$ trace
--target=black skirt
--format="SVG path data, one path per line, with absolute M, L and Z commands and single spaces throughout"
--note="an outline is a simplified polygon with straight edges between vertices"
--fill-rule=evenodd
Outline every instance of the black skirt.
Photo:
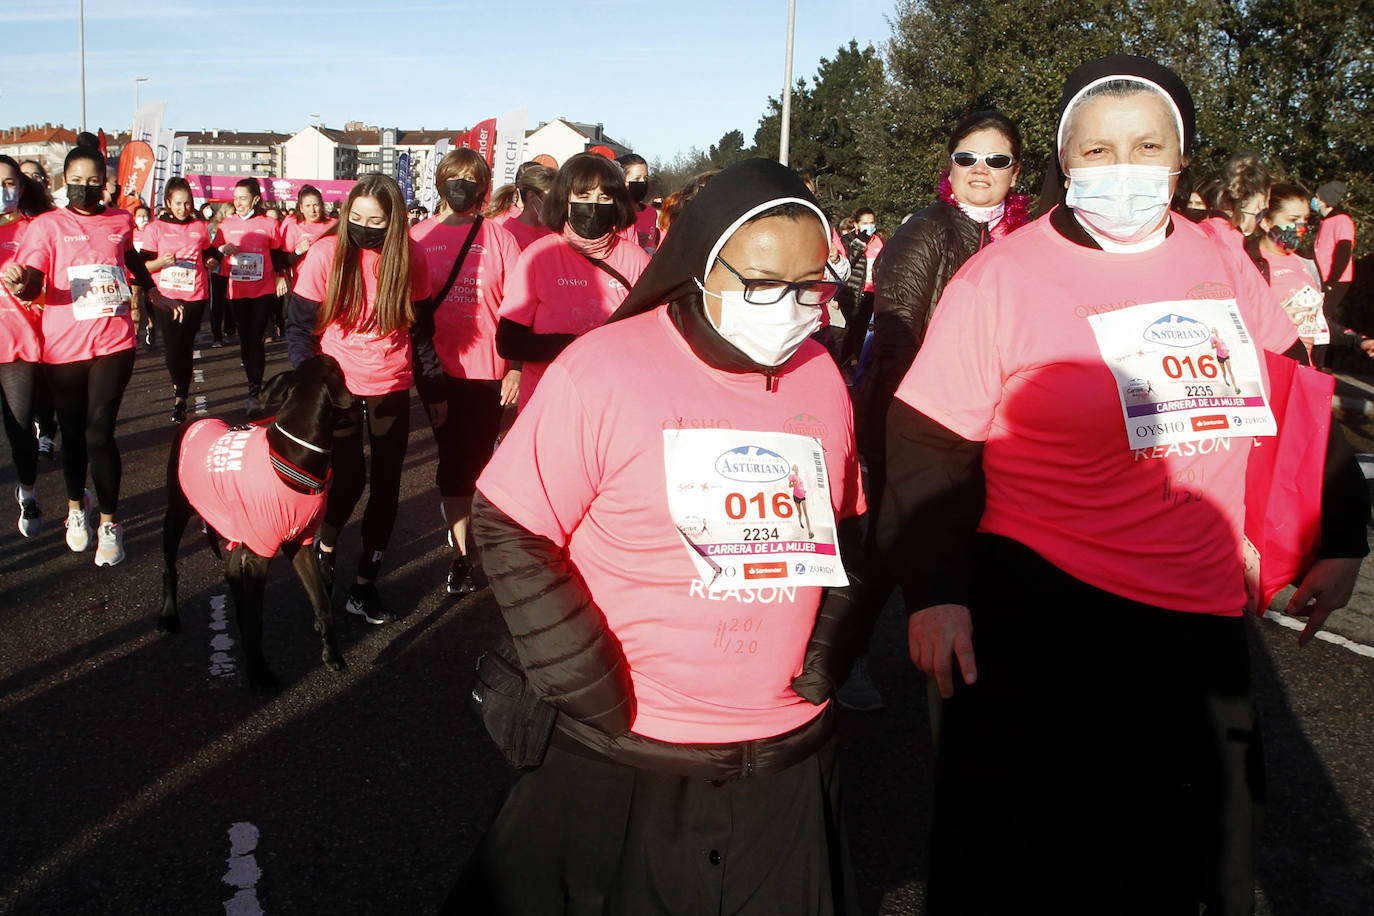
M 1016 541 L 990 535 L 978 536 L 971 610 L 978 682 L 945 701 L 937 748 L 927 912 L 935 916 L 1001 914 L 1190 914 L 1244 914 L 1254 912 L 1253 857 L 1264 784 L 1261 747 L 1252 698 L 1244 618 L 1164 610 L 1128 600 L 1074 579 Z
M 816 753 L 777 774 L 729 781 L 684 777 L 630 767 L 551 746 L 543 765 L 519 774 L 497 816 L 444 905 L 442 913 L 523 916 L 647 916 L 651 914 L 738 914 L 742 916 L 840 916 L 859 913 L 840 811 L 840 783 L 833 737 Z

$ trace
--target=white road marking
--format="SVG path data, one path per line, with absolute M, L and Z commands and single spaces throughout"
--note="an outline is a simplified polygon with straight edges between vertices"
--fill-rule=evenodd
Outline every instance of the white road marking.
M 209 664 L 209 672 L 212 677 L 219 678 L 230 677 L 236 673 L 236 664 L 231 653 L 235 642 L 228 633 L 228 595 L 220 594 L 210 597 L 211 613 L 210 628 L 214 634 L 211 639 L 210 644 L 212 651 Z
M 222 879 L 223 883 L 238 889 L 233 897 L 223 903 L 226 916 L 262 916 L 263 911 L 256 895 L 256 885 L 263 875 L 253 854 L 261 837 L 257 826 L 247 822 L 239 822 L 232 825 L 228 831 L 230 842 L 230 855 L 227 860 L 227 870 Z
M 194 400 L 194 413 L 200 415 L 208 412 L 208 399 L 204 396 L 197 395 Z
M 196 382 L 203 383 L 205 380 L 204 370 L 200 369 L 193 369 L 193 381 Z
M 1342 647 L 1364 657 L 1374 658 L 1374 647 L 1359 643 L 1337 634 L 1323 630 L 1316 633 L 1316 638 Z M 1307 624 L 1303 620 L 1283 614 L 1277 611 L 1270 610 L 1264 615 L 1265 619 L 1273 621 L 1284 627 L 1299 631 L 1303 630 Z
M 192 355 L 193 359 L 199 359 L 201 356 L 201 349 L 193 349 Z

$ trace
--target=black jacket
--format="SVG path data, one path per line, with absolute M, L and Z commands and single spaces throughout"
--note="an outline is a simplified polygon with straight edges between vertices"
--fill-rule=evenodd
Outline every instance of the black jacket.
M 885 450 L 884 431 L 887 411 L 896 389 L 909 369 L 923 341 L 925 330 L 947 283 L 965 262 L 991 240 L 987 224 L 976 222 L 950 203 L 940 200 L 910 217 L 887 243 L 875 266 L 874 332 L 871 367 L 856 395 L 855 411 L 856 433 L 860 450 L 872 460 L 881 460 Z

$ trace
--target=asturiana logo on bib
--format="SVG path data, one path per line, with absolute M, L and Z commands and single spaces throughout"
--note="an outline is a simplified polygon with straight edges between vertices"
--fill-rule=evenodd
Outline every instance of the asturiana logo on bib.
M 773 451 L 757 446 L 741 446 L 720 455 L 715 464 L 716 471 L 721 475 L 732 480 L 749 483 L 764 483 L 783 479 L 790 473 L 791 467 L 790 463 Z
M 1182 348 L 1191 347 L 1208 341 L 1211 335 L 1209 329 L 1200 322 L 1187 317 L 1171 313 L 1158 319 L 1147 327 L 1142 335 L 1147 342 Z

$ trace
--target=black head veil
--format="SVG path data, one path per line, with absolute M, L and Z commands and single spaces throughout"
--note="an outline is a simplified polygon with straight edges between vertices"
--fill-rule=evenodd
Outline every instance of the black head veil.
M 1096 84 L 1113 79 L 1131 79 L 1153 85 L 1171 99 L 1182 127 L 1181 145 L 1185 157 L 1191 152 L 1191 141 L 1195 128 L 1195 108 L 1190 92 L 1180 78 L 1169 68 L 1146 58 L 1123 54 L 1117 54 L 1086 62 L 1075 69 L 1066 80 L 1059 105 L 1055 148 L 1051 151 L 1046 166 L 1040 199 L 1036 209 L 1037 214 L 1044 214 L 1064 200 L 1064 184 L 1066 177 L 1059 160 L 1059 138 L 1065 114 L 1082 93 Z
M 829 238 L 829 226 L 815 198 L 795 172 L 773 160 L 753 158 L 732 165 L 715 177 L 688 204 L 674 221 L 664 241 L 624 302 L 607 321 L 615 321 L 648 311 L 660 305 L 699 291 L 696 282 L 704 280 L 708 265 L 725 241 L 748 219 L 774 206 L 789 202 L 802 204 L 814 210 Z

